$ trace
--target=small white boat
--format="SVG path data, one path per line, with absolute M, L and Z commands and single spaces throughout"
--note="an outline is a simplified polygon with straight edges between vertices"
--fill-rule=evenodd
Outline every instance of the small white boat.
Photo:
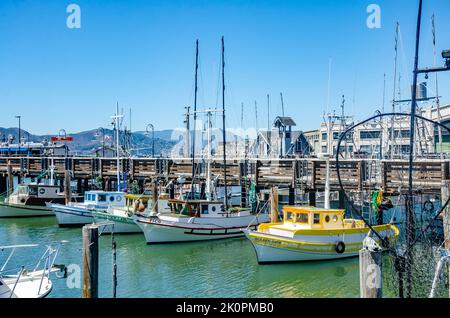
M 47 296 L 52 291 L 53 285 L 50 277 L 50 273 L 60 271 L 60 267 L 55 267 L 54 262 L 57 256 L 60 247 L 59 243 L 55 248 L 49 245 L 33 269 L 28 269 L 23 266 L 19 268 L 8 269 L 6 268 L 17 248 L 37 247 L 39 245 L 31 244 L 29 245 L 17 245 L 0 247 L 0 251 L 10 250 L 11 252 L 0 269 L 0 298 L 42 298 Z
M 124 206 L 124 192 L 86 191 L 84 197 L 84 203 L 76 203 L 72 202 L 68 205 L 60 204 L 53 204 L 51 203 L 47 205 L 55 214 L 60 227 L 79 226 L 94 222 L 94 219 L 92 213 L 93 210 L 103 211 L 107 210 L 110 206 Z
M 363 242 L 370 230 L 362 220 L 352 219 L 344 219 L 344 210 L 325 209 L 313 207 L 297 206 L 284 206 L 283 211 L 284 217 L 282 222 L 277 222 L 262 224 L 255 230 L 245 230 L 246 236 L 251 241 L 256 253 L 258 263 L 269 263 L 326 260 L 358 256 L 359 251 L 363 246 Z M 394 225 L 388 224 L 372 226 L 382 238 L 392 239 L 398 236 L 399 231 Z
M 26 185 L 19 185 L 12 194 L 5 198 L 4 202 L 0 202 L 0 218 L 36 217 L 37 216 L 52 216 L 54 215 L 51 209 L 46 206 L 46 202 L 57 203 L 65 203 L 65 198 L 64 193 L 60 192 L 59 186 L 42 184 L 28 184 Z
M 202 200 L 179 200 L 173 199 L 168 201 L 172 212 L 170 213 L 160 214 L 156 217 L 138 217 L 135 221 L 143 231 L 148 244 L 214 240 L 244 236 L 243 230 L 249 227 L 254 229 L 260 224 L 269 221 L 269 216 L 265 214 L 254 215 L 248 209 L 232 208 L 226 211 L 222 202 Z

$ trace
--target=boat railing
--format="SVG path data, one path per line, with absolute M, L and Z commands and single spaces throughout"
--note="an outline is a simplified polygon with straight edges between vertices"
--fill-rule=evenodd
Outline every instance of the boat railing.
M 38 291 L 38 294 L 40 294 L 44 278 L 48 278 L 46 279 L 49 280 L 50 273 L 54 267 L 54 263 L 59 252 L 62 243 L 65 243 L 65 241 L 61 241 L 56 244 L 56 246 L 49 244 L 45 251 L 36 264 L 32 272 L 38 272 L 39 267 L 42 263 L 44 264 L 40 278 L 40 283 Z M 15 269 L 4 270 L 11 259 L 17 248 L 32 247 L 36 247 L 40 245 L 36 244 L 28 244 L 26 245 L 20 245 L 8 246 L 0 247 L 0 251 L 10 249 L 11 251 L 7 258 L 5 262 L 0 269 L 0 276 L 2 276 L 7 272 L 11 272 Z M 21 266 L 21 269 L 18 275 L 14 286 L 11 292 L 10 298 L 12 297 L 15 288 L 18 283 L 26 270 L 24 266 Z
M 21 268 L 21 270 L 17 276 L 17 278 L 13 287 L 11 290 L 9 298 L 12 298 L 14 294 L 14 292 L 18 283 L 19 283 L 20 279 L 20 278 L 22 275 L 25 269 L 23 265 Z

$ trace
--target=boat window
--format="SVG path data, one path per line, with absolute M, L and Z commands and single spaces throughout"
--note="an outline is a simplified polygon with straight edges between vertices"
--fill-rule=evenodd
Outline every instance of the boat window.
M 293 221 L 293 213 L 291 212 L 286 212 L 286 221 Z
M 209 213 L 208 209 L 208 205 L 202 205 L 201 208 L 201 214 L 207 214 Z
M 110 202 L 114 202 L 115 199 L 114 196 L 110 196 L 109 198 Z
M 320 214 L 318 213 L 314 213 L 313 218 L 313 223 L 316 224 L 320 224 Z
M 106 200 L 106 195 L 102 194 L 99 194 L 98 197 L 98 201 L 103 202 L 107 201 Z
M 31 195 L 35 195 L 39 194 L 37 192 L 37 187 L 30 187 L 29 190 L 29 194 Z M 25 192 L 24 194 L 26 194 Z
M 334 215 L 333 218 L 333 222 L 337 222 L 338 220 L 338 219 L 337 215 Z
M 301 223 L 308 223 L 308 214 L 306 213 L 299 213 L 296 218 L 296 222 Z
M 214 212 L 216 211 L 216 206 L 212 206 L 211 210 Z
M 329 223 L 330 219 L 330 217 L 331 216 L 327 215 L 325 217 L 325 222 L 328 223 Z

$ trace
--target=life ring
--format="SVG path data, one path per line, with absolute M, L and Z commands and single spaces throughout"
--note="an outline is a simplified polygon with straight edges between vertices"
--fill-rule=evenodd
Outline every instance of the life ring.
M 335 247 L 335 251 L 339 254 L 341 254 L 345 252 L 345 247 L 346 249 L 344 242 L 339 241 L 341 242 L 336 243 Z

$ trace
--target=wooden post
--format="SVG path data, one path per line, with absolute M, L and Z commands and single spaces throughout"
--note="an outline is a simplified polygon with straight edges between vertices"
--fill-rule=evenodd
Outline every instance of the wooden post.
M 8 161 L 7 166 L 7 185 L 8 195 L 12 193 L 14 190 L 14 182 L 13 175 L 12 166 L 10 161 Z
M 69 170 L 65 170 L 64 177 L 64 187 L 65 203 L 66 205 L 71 202 L 71 185 L 70 187 L 71 179 L 70 172 Z
M 314 207 L 316 206 L 316 192 L 314 191 L 310 191 L 312 192 L 308 192 L 308 196 L 309 206 Z
M 382 253 L 381 249 L 377 250 L 371 250 L 364 248 L 359 251 L 359 259 L 360 281 L 360 294 L 361 298 L 382 298 Z
M 291 187 L 293 186 L 289 187 L 289 191 L 288 202 L 289 205 L 295 205 L 295 187 Z
M 445 243 L 444 245 L 445 249 L 450 250 L 450 203 L 443 211 L 442 220 L 443 218 L 444 236 Z M 441 200 L 442 204 L 445 204 L 450 194 L 450 180 L 442 180 L 441 193 Z M 450 263 L 447 263 L 447 272 L 449 273 L 448 277 L 449 281 L 448 280 L 449 290 L 449 298 L 450 296 Z
M 83 226 L 82 230 L 83 242 L 82 259 L 83 277 L 82 298 L 98 298 L 98 225 L 91 224 Z
M 271 190 L 271 222 L 276 223 L 274 222 L 278 222 L 278 187 L 272 187 Z
M 158 212 L 158 204 L 157 206 L 158 198 L 158 191 L 157 182 L 157 178 L 153 178 L 152 181 L 152 211 L 154 212 Z

